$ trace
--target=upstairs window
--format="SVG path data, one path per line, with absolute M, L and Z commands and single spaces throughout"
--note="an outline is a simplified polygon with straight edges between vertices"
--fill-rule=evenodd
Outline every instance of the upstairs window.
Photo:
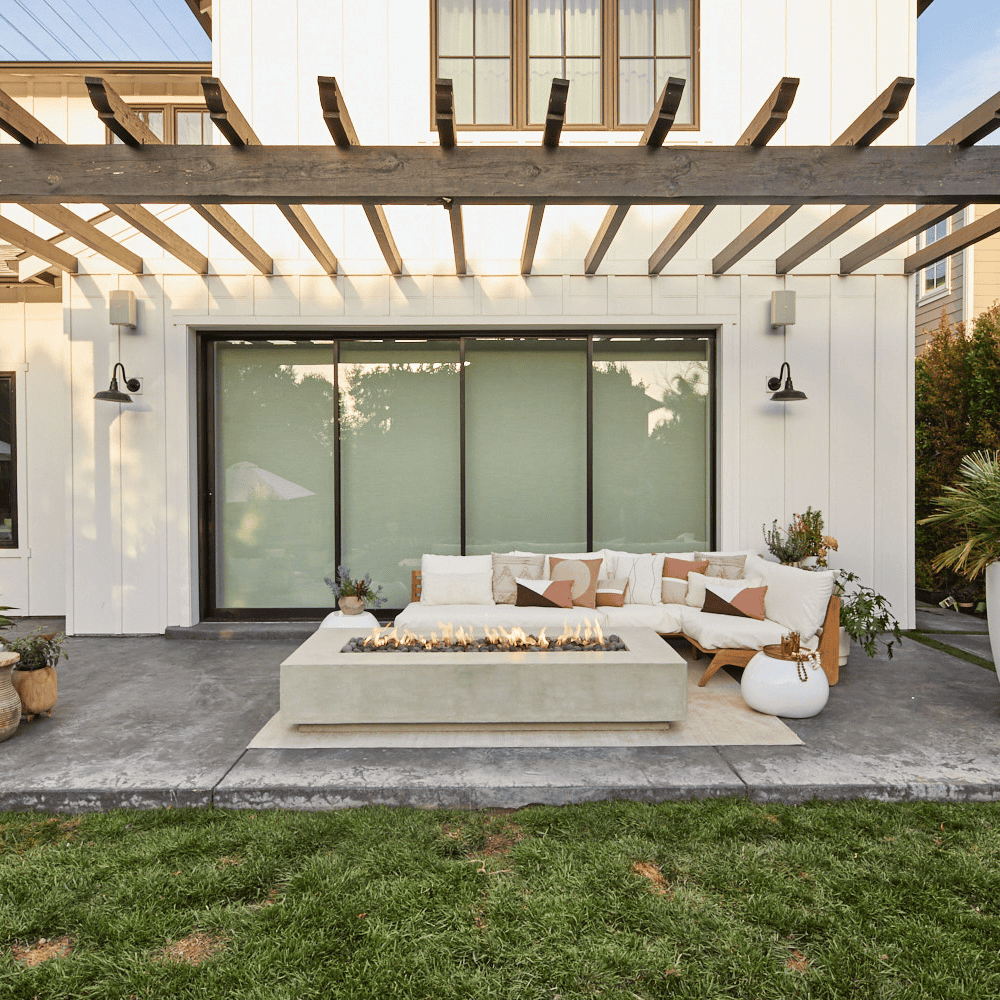
M 433 0 L 435 77 L 453 79 L 457 125 L 467 128 L 543 128 L 552 78 L 559 77 L 570 80 L 566 116 L 566 127 L 593 129 L 642 128 L 668 76 L 685 78 L 687 83 L 675 127 L 695 127 L 697 108 L 697 0 Z
M 931 265 L 923 270 L 921 279 L 920 290 L 920 295 L 929 295 L 947 287 L 948 259 L 946 258 Z M 924 232 L 918 242 L 921 247 L 926 247 L 948 235 L 948 220 L 944 219 Z
M 215 144 L 216 140 L 215 129 L 212 123 L 208 110 L 203 106 L 151 105 L 149 106 L 129 106 L 164 144 L 199 145 Z M 113 144 L 121 144 L 121 140 L 109 131 L 109 142 Z

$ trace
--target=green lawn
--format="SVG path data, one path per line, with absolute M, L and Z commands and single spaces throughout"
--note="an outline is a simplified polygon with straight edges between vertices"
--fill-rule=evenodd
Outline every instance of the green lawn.
M 498 813 L 369 808 L 327 813 L 188 811 L 117 812 L 76 817 L 0 813 L 0 998 L 62 998 L 440 998 L 713 997 L 997 998 L 1000 992 L 1000 805 L 845 803 L 783 807 L 721 800 L 659 805 L 610 803 Z

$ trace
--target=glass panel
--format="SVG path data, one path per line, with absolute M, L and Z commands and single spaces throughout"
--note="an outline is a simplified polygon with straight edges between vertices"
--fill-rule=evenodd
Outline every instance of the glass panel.
M 619 67 L 619 119 L 621 124 L 645 125 L 651 115 L 655 99 L 653 74 L 654 70 L 652 59 L 621 59 Z
M 532 551 L 584 551 L 586 543 L 586 343 L 581 341 L 469 340 L 466 346 L 466 427 L 467 553 L 473 554 L 520 549 Z
M 511 56 L 511 33 L 510 0 L 476 0 L 475 41 L 475 54 L 481 56 Z
M 593 384 L 594 459 L 593 478 L 594 546 L 638 552 L 693 551 L 707 546 L 709 535 L 709 342 L 696 339 L 630 342 L 612 339 L 595 341 Z
M 563 32 L 563 0 L 530 0 L 528 14 L 528 52 L 530 56 L 560 56 L 564 53 Z
M 473 54 L 473 0 L 438 0 L 438 52 L 440 56 L 464 56 Z
M 675 121 L 678 124 L 691 124 L 693 120 L 692 102 L 693 88 L 691 79 L 690 60 L 686 59 L 656 59 L 656 71 L 657 75 L 653 100 L 657 98 L 666 82 L 667 78 L 671 76 L 686 80 L 685 86 Z M 652 103 L 644 120 L 648 120 L 648 116 L 652 109 Z
M 564 67 L 562 59 L 529 59 L 529 100 L 528 104 L 529 118 L 529 123 L 536 125 L 544 124 L 547 111 L 553 77 L 563 77 Z
M 222 343 L 216 347 L 216 440 L 217 606 L 227 608 L 266 607 L 332 608 L 336 601 L 322 580 L 335 571 L 334 524 L 334 402 L 332 351 L 329 346 Z
M 481 125 L 511 124 L 511 96 L 509 60 L 505 59 L 492 58 L 490 59 L 476 59 L 475 64 L 476 81 L 475 98 L 475 123 Z
M 601 52 L 601 6 L 599 0 L 566 0 L 566 56 L 599 56 Z
M 566 123 L 571 124 L 598 124 L 601 120 L 600 81 L 601 59 L 566 59 L 567 78 L 571 81 L 567 98 Z
M 6 373 L 0 376 L 0 547 L 17 547 L 17 536 L 16 448 L 14 375 Z
M 624 56 L 653 56 L 653 0 L 619 0 L 619 55 Z
M 421 553 L 460 554 L 460 370 L 458 342 L 414 344 L 388 343 L 342 343 L 340 377 L 341 403 L 342 563 L 357 575 L 369 574 L 383 589 L 389 608 L 401 608 L 410 602 L 410 570 L 419 569 Z
M 176 144 L 189 144 L 193 145 L 212 144 L 215 130 L 207 110 L 177 110 L 176 115 Z
M 140 109 L 133 108 L 134 113 L 146 124 L 158 139 L 164 141 L 164 114 L 162 110 Z M 122 140 L 111 132 L 111 144 L 122 144 Z
M 446 79 L 452 79 L 454 95 L 456 120 L 457 124 L 469 125 L 474 123 L 473 110 L 473 71 L 474 61 L 470 59 L 439 59 L 439 75 Z
M 656 56 L 686 56 L 691 54 L 691 23 L 690 0 L 656 0 Z

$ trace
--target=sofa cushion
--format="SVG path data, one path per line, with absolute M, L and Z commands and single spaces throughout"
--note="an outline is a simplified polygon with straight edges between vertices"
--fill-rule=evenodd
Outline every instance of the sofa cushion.
M 688 577 L 688 588 L 686 602 L 688 606 L 701 609 L 704 604 L 707 588 L 711 587 L 718 595 L 728 600 L 742 589 L 759 587 L 763 585 L 763 581 L 758 578 L 752 578 L 740 580 L 732 580 L 695 573 L 690 573 Z
M 568 580 L 571 584 L 573 605 L 595 608 L 597 577 L 603 564 L 603 558 L 587 559 L 567 559 L 556 556 L 549 556 L 550 579 L 554 581 L 559 580 Z
M 436 606 L 458 604 L 494 605 L 492 579 L 492 572 L 456 573 L 423 572 L 421 576 L 421 603 Z
M 738 579 L 744 576 L 744 569 L 747 553 L 726 553 L 699 552 L 694 555 L 700 560 L 707 560 L 708 566 L 706 570 L 700 571 L 709 576 L 726 579 Z
M 427 573 L 450 574 L 462 573 L 460 574 L 492 572 L 492 555 L 462 556 L 423 554 L 421 560 L 421 569 L 422 575 Z
M 752 555 L 747 558 L 746 573 L 760 578 L 768 589 L 765 598 L 765 608 L 768 619 L 781 623 L 788 630 L 798 631 L 803 642 L 810 640 L 822 626 L 830 599 L 833 593 L 836 575 L 834 571 L 812 571 L 781 565 Z
M 695 560 L 680 559 L 667 553 L 664 557 L 663 579 L 661 585 L 661 599 L 663 603 L 680 604 L 685 604 L 688 584 L 688 576 L 690 572 L 705 573 L 708 566 L 708 560 Z
M 540 554 L 518 554 L 512 553 L 492 553 L 493 593 L 495 603 L 515 604 L 516 590 L 515 578 L 540 579 L 542 575 L 544 557 Z
M 688 613 L 684 622 L 683 632 L 705 649 L 761 649 L 763 645 L 780 643 L 781 639 L 789 632 L 788 628 L 780 623 L 766 619 L 761 620 L 702 612 Z M 802 644 L 810 648 L 815 648 L 815 642 Z
M 598 582 L 595 591 L 595 607 L 622 607 L 624 603 L 624 597 L 628 584 L 628 579 L 609 578 Z
M 626 579 L 630 582 L 625 595 L 625 603 L 653 605 L 662 603 L 662 583 L 663 555 L 651 554 L 636 554 L 608 550 L 607 557 L 613 568 L 613 577 Z
M 516 607 L 555 607 L 564 609 L 573 607 L 572 594 L 572 584 L 570 580 L 551 581 L 547 580 L 534 580 L 519 578 L 515 580 L 517 590 Z
M 605 628 L 603 609 L 596 611 L 583 608 L 556 608 L 520 607 L 505 604 L 483 605 L 456 605 L 442 607 L 411 603 L 396 616 L 395 625 L 401 629 L 408 628 L 414 632 L 438 630 L 445 624 L 467 628 L 499 627 L 510 628 L 518 626 L 535 635 L 543 628 L 548 629 L 550 636 L 557 635 L 565 625 L 572 627 L 599 624 Z
M 606 616 L 606 624 L 602 626 L 607 632 L 612 632 L 617 628 L 634 626 L 651 628 L 660 633 L 667 634 L 684 632 L 682 618 L 684 609 L 677 605 L 656 604 L 658 605 L 625 604 L 620 607 L 603 608 Z
M 730 590 L 725 597 L 708 585 L 702 610 L 707 613 L 732 615 L 738 617 L 749 617 L 761 620 L 765 619 L 764 599 L 767 588 L 763 587 L 754 588 L 748 587 L 734 591 Z

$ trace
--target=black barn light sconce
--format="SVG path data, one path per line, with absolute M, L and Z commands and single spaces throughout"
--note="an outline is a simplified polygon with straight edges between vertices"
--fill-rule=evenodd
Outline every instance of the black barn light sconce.
M 785 402 L 803 400 L 808 398 L 804 393 L 794 388 L 790 372 L 790 367 L 787 362 L 783 362 L 778 376 L 769 378 L 767 384 L 767 390 L 773 393 L 771 401 Z M 783 388 L 781 382 L 781 377 L 784 372 L 787 372 Z
M 119 390 L 119 385 L 116 374 L 119 367 L 122 372 L 122 380 L 129 392 L 138 392 L 142 386 L 139 378 L 128 379 L 122 363 L 118 361 L 113 369 L 111 381 L 108 390 L 97 392 L 93 398 L 97 400 L 104 400 L 119 403 L 133 403 L 132 397 L 126 393 Z

